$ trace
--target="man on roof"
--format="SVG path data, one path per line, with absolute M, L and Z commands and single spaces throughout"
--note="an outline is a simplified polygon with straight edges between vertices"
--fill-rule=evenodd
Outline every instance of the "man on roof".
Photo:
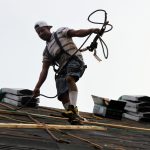
M 59 28 L 56 32 L 51 33 L 50 29 L 51 31 L 52 26 L 48 25 L 46 22 L 42 21 L 36 23 L 34 27 L 38 35 L 42 40 L 46 41 L 46 46 L 43 52 L 43 63 L 41 72 L 37 83 L 33 91 L 33 96 L 36 97 L 40 95 L 40 89 L 46 78 L 47 78 L 49 67 L 57 64 L 58 68 L 56 72 L 55 78 L 58 100 L 60 100 L 62 103 L 65 109 L 65 111 L 62 115 L 69 118 L 71 121 L 77 119 L 83 119 L 79 114 L 76 104 L 77 103 L 78 89 L 76 83 L 81 77 L 83 75 L 85 68 L 85 66 L 82 55 L 80 51 L 77 51 L 77 47 L 71 38 L 76 37 L 84 37 L 92 33 L 99 33 L 100 29 L 97 28 L 83 29 L 78 30 L 70 29 L 66 27 Z

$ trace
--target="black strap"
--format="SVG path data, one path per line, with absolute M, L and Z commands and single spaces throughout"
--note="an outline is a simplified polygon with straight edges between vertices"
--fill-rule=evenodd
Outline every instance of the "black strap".
M 54 33 L 54 37 L 61 50 L 64 51 L 64 50 L 59 40 L 56 32 Z
M 61 54 L 65 54 L 64 53 L 68 55 L 70 57 L 72 56 L 66 52 L 63 47 L 58 37 L 56 32 L 54 32 L 54 36 L 55 40 L 58 45 L 60 49 L 59 55 L 58 53 L 57 55 L 53 60 L 54 64 L 53 67 L 53 71 L 54 69 L 55 73 L 58 73 L 60 70 L 59 65 L 57 65 L 56 61 L 63 55 Z M 57 68 L 57 70 L 55 66 L 59 67 Z
M 82 64 L 84 63 L 75 55 L 76 54 L 71 55 L 65 51 L 59 39 L 58 38 L 56 31 L 54 34 L 54 37 L 61 50 L 60 54 L 58 54 L 58 57 L 57 55 L 55 60 L 58 60 L 56 59 L 60 57 L 62 53 L 64 53 L 70 56 L 68 60 L 68 61 L 72 58 L 76 59 L 77 60 Z
M 65 51 L 58 37 L 56 32 L 54 33 L 54 37 L 56 41 L 56 42 L 59 46 L 61 51 L 60 52 L 56 57 L 55 60 L 56 60 L 60 57 L 62 53 L 64 53 L 70 56 L 72 56 L 70 54 Z
M 54 58 L 50 53 L 49 53 L 47 45 L 46 45 L 44 53 L 46 53 L 47 57 L 48 55 L 49 60 L 51 60 L 53 64 Z

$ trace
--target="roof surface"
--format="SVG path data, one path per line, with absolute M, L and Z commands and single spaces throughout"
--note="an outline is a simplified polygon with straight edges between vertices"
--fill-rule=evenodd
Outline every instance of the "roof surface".
M 108 130 L 96 131 L 98 130 L 84 130 L 76 129 L 72 130 L 70 129 L 66 130 L 66 129 L 61 130 L 53 129 L 49 129 L 45 126 L 43 129 L 39 128 L 24 128 L 10 127 L 4 128 L 6 127 L 0 127 L 0 150 L 88 150 L 100 149 L 107 150 L 150 150 L 150 123 L 142 122 L 137 122 L 125 119 L 119 120 L 110 119 L 97 117 L 92 114 L 93 113 L 80 112 L 81 115 L 88 119 L 88 122 L 81 126 L 88 126 L 90 127 L 95 126 L 104 127 Z M 52 125 L 70 125 L 66 118 L 64 118 L 60 115 L 63 110 L 60 109 L 44 107 L 32 108 L 23 108 L 14 112 L 15 107 L 9 105 L 4 103 L 0 103 L 0 123 L 6 123 L 7 126 L 9 122 L 10 123 L 14 123 L 19 124 L 19 123 L 28 124 L 38 124 L 40 123 Z

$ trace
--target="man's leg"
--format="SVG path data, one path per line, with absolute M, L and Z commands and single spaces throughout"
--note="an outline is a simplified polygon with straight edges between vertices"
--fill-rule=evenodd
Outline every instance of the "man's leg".
M 69 92 L 68 90 L 69 94 L 70 104 L 74 106 L 72 107 L 71 108 L 71 109 L 73 112 L 74 113 L 77 115 L 78 119 L 82 120 L 83 121 L 87 120 L 86 119 L 80 116 L 79 113 L 78 109 L 76 105 L 77 101 L 78 91 L 76 84 L 75 78 L 71 76 L 67 76 L 66 79 L 68 84 Z
M 74 77 L 70 76 L 68 76 L 67 75 L 66 80 L 68 84 L 68 88 L 70 89 L 68 89 L 70 104 L 73 105 L 75 107 L 76 107 L 78 92 L 78 91 Z
M 66 93 L 62 95 L 59 99 L 62 103 L 64 108 L 66 109 L 64 110 L 67 110 L 69 105 L 71 105 L 68 93 L 67 91 Z
M 74 108 L 74 107 L 70 102 L 69 95 L 67 91 L 66 93 L 65 93 L 59 97 L 59 99 L 62 103 L 65 109 L 65 112 L 62 112 L 62 116 L 69 118 L 69 122 L 75 118 L 75 113 L 76 115 Z
M 76 105 L 77 99 L 78 90 L 76 85 L 76 81 L 75 81 L 74 77 L 70 76 L 67 76 L 66 79 L 68 87 L 68 91 L 60 96 L 59 99 L 62 103 L 66 111 L 62 113 L 63 116 L 69 118 L 69 122 L 72 124 L 82 124 L 81 121 L 81 120 L 84 121 L 85 119 L 79 115 L 78 109 Z

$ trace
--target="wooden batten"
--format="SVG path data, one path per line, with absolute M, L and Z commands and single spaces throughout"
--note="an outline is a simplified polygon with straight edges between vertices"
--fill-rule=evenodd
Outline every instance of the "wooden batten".
M 42 124 L 32 124 L 16 123 L 0 123 L 0 128 L 37 128 L 35 129 L 40 128 L 45 128 L 45 126 L 46 125 L 47 128 L 50 129 L 60 129 L 75 130 L 96 130 L 105 131 L 106 129 L 107 128 L 97 126 L 93 126 L 77 125 L 60 125 L 48 124 L 44 124 L 44 125 Z

